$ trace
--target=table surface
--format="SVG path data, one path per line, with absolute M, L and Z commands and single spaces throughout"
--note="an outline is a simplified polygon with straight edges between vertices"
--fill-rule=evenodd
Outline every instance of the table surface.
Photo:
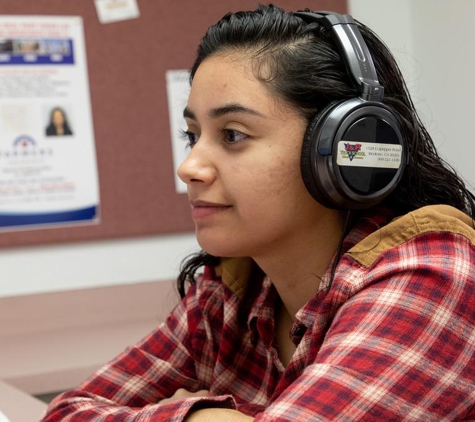
M 43 402 L 30 395 L 23 392 L 13 387 L 2 381 L 0 381 L 0 421 L 2 421 L 2 413 L 8 418 L 9 422 L 38 422 L 47 405 Z

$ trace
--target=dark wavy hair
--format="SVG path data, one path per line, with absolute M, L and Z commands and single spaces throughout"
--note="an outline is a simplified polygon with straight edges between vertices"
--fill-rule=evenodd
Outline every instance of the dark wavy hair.
M 271 4 L 258 6 L 256 10 L 226 14 L 219 22 L 209 28 L 198 48 L 196 59 L 190 70 L 190 83 L 202 62 L 209 57 L 219 53 L 241 52 L 251 59 L 255 76 L 275 95 L 298 109 L 308 121 L 321 109 L 333 101 L 343 100 L 359 95 L 351 81 L 341 57 L 329 31 L 316 23 L 309 24 L 291 13 Z M 419 118 L 401 73 L 390 51 L 374 32 L 361 23 L 357 22 L 360 31 L 372 55 L 380 83 L 385 89 L 384 102 L 393 108 L 400 116 L 407 142 L 410 159 L 402 179 L 397 187 L 383 202 L 398 216 L 427 205 L 436 204 L 448 204 L 463 211 L 475 219 L 475 198 L 452 167 L 440 157 L 429 134 Z M 186 282 L 194 283 L 195 272 L 203 265 L 217 265 L 220 259 L 201 251 L 183 261 L 177 283 L 179 292 L 184 296 Z

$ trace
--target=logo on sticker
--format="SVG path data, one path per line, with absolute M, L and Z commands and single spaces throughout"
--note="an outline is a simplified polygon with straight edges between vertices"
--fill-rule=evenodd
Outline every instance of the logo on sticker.
M 346 142 L 344 144 L 345 151 L 342 155 L 347 155 L 350 161 L 354 161 L 353 160 L 358 154 L 361 150 L 362 144 L 359 143 L 353 144 Z

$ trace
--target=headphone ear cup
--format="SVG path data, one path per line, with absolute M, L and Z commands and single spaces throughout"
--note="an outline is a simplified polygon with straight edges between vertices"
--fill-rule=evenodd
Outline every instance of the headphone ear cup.
M 301 172 L 304 183 L 311 196 L 322 205 L 328 208 L 347 210 L 359 210 L 371 207 L 380 202 L 394 190 L 402 177 L 408 157 L 405 139 L 400 121 L 392 109 L 382 103 L 365 101 L 359 97 L 329 104 L 311 120 L 305 132 L 301 152 Z

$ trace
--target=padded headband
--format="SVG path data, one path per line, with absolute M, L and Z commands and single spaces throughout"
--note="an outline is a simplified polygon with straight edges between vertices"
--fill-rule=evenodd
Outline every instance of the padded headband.
M 308 23 L 316 22 L 334 33 L 333 38 L 336 42 L 340 53 L 343 57 L 348 73 L 352 79 L 354 85 L 360 93 L 360 96 L 367 101 L 382 101 L 384 94 L 384 88 L 379 84 L 374 64 L 366 44 L 363 39 L 355 21 L 350 15 L 344 15 L 328 12 L 319 12 L 315 13 L 305 12 L 295 12 L 294 15 L 299 17 Z

